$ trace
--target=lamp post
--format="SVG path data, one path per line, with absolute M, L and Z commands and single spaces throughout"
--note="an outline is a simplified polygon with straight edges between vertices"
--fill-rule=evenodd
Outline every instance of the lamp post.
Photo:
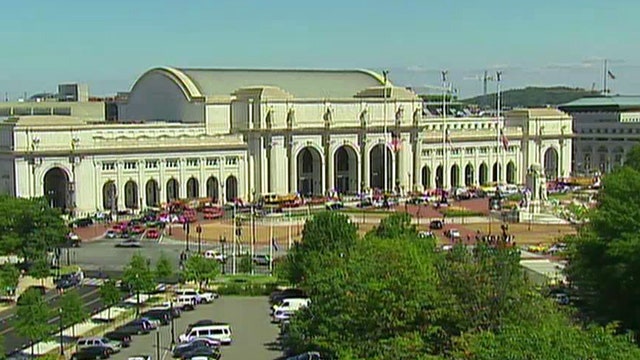
M 136 273 L 135 275 L 136 283 L 135 285 L 136 289 L 136 317 L 140 316 L 139 315 L 140 305 L 140 300 L 139 281 L 139 274 Z
M 171 344 L 172 346 L 175 345 L 175 318 L 172 313 L 171 320 Z M 173 300 L 170 300 L 170 305 L 171 311 L 173 314 L 174 309 Z
M 185 219 L 185 223 L 183 225 L 183 230 L 185 231 L 185 235 L 186 243 L 185 251 L 188 252 L 190 251 L 189 242 L 190 229 L 190 225 L 189 221 Z
M 62 315 L 63 317 L 63 312 L 62 308 L 59 308 L 59 327 L 60 335 L 59 333 L 60 349 L 60 355 L 64 357 L 64 345 L 63 326 L 63 320 Z
M 222 264 L 222 270 L 221 272 L 224 276 L 225 272 L 226 262 L 225 253 L 225 249 L 226 237 L 222 235 L 221 234 L 219 241 L 221 246 Z
M 200 224 L 198 224 L 196 228 L 196 231 L 198 235 L 198 254 L 201 254 L 201 238 L 202 228 Z

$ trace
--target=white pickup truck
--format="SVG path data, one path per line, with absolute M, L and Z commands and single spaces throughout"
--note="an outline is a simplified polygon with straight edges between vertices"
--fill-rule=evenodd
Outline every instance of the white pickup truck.
M 174 291 L 177 298 L 182 300 L 183 303 L 185 299 L 193 299 L 192 303 L 196 304 L 209 303 L 213 301 L 218 298 L 218 294 L 211 292 L 205 292 L 193 289 L 179 289 Z

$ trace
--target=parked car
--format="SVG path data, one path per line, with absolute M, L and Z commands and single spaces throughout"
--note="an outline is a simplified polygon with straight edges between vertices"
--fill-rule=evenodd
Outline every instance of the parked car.
M 226 261 L 227 257 L 225 254 L 224 257 L 221 253 L 215 250 L 206 250 L 203 255 L 207 259 L 212 259 L 218 261 L 218 262 L 223 263 Z
M 262 266 L 268 266 L 270 263 L 270 256 L 268 255 L 254 255 L 253 258 L 253 262 L 255 265 Z
M 126 240 L 121 242 L 115 245 L 116 247 L 123 248 L 139 248 L 141 247 L 141 243 L 139 241 L 132 239 L 128 239 Z
M 86 227 L 91 226 L 94 222 L 92 218 L 86 217 L 88 218 L 80 218 L 73 221 L 69 224 L 73 227 Z
M 160 325 L 168 325 L 171 321 L 172 316 L 170 310 L 149 310 L 141 314 L 142 317 L 152 320 L 156 320 L 160 322 Z
M 218 294 L 211 292 L 205 292 L 193 289 L 179 289 L 175 290 L 175 294 L 179 297 L 184 296 L 189 296 L 195 298 L 197 304 L 205 303 L 209 303 L 218 298 Z
M 446 236 L 450 239 L 459 239 L 461 236 L 459 230 L 455 229 L 449 229 L 445 231 L 445 236 Z
M 425 239 L 431 238 L 435 238 L 435 236 L 433 232 L 429 231 L 420 231 L 418 234 L 418 238 Z
M 152 360 L 152 357 L 149 355 L 135 355 L 128 357 L 127 360 Z
M 285 360 L 321 360 L 321 355 L 317 352 L 307 352 L 301 354 L 290 357 L 289 357 Z
M 547 251 L 548 247 L 547 245 L 540 243 L 539 244 L 533 245 L 528 246 L 527 251 L 536 253 L 543 252 Z
M 336 210 L 341 209 L 345 206 L 344 205 L 341 201 L 329 201 L 325 203 L 325 208 L 328 210 Z
M 435 230 L 442 229 L 444 225 L 442 221 L 440 220 L 434 220 L 430 222 L 429 227 L 431 230 Z
M 181 358 L 185 355 L 191 353 L 195 350 L 201 348 L 217 348 L 220 346 L 220 342 L 218 341 L 206 338 L 199 338 L 192 341 L 180 344 L 174 347 L 172 354 L 174 358 Z
M 177 318 L 181 317 L 181 312 L 179 304 L 178 304 L 171 302 L 163 302 L 149 309 L 150 310 L 162 310 L 169 311 L 172 318 Z
M 132 225 L 130 232 L 137 235 L 143 233 L 145 229 L 144 228 L 142 225 L 134 225 L 133 227 Z
M 173 299 L 173 303 L 177 305 L 183 311 L 190 311 L 194 310 L 198 303 L 198 301 L 196 297 L 188 295 L 179 295 L 181 296 L 177 296 Z
M 305 298 L 306 296 L 305 291 L 298 289 L 290 288 L 279 291 L 276 291 L 271 294 L 269 300 L 270 304 L 276 304 L 287 298 Z
M 121 346 L 124 347 L 129 347 L 131 343 L 132 339 L 131 334 L 125 332 L 117 331 L 112 331 L 105 334 L 104 337 L 110 340 L 120 342 Z
M 285 321 L 287 321 L 291 319 L 295 312 L 295 310 L 277 310 L 272 314 L 271 321 L 271 322 L 275 324 L 279 324 Z
M 142 335 L 150 333 L 151 330 L 153 330 L 152 324 L 144 321 L 135 321 L 135 320 L 122 326 L 116 329 L 117 332 L 125 333 L 133 335 Z
M 107 230 L 104 236 L 108 239 L 114 239 L 118 237 L 118 231 L 117 231 L 113 229 L 109 229 L 111 230 Z
M 183 354 L 180 358 L 186 360 L 212 359 L 216 360 L 221 358 L 221 354 L 219 348 L 201 347 L 197 347 Z
M 55 281 L 56 288 L 60 290 L 62 290 L 74 287 L 80 285 L 81 281 L 81 279 L 79 275 L 75 273 L 73 274 L 67 274 L 63 275 Z
M 220 341 L 221 343 L 226 345 L 231 344 L 232 340 L 232 332 L 231 328 L 228 324 L 220 323 L 221 324 L 198 326 L 194 327 L 179 336 L 180 342 L 188 342 L 196 338 L 200 338 L 204 337 Z
M 97 346 L 107 348 L 110 354 L 116 353 L 120 351 L 122 347 L 121 343 L 118 341 L 114 341 L 108 338 L 104 337 L 91 337 L 87 338 L 82 338 L 77 341 L 76 345 L 79 350 L 86 347 L 93 347 Z
M 548 249 L 547 248 L 546 253 L 553 255 L 559 254 L 560 253 L 564 253 L 567 249 L 567 245 L 564 243 L 557 243 L 553 245 Z
M 108 348 L 99 346 L 93 346 L 87 347 L 81 349 L 72 355 L 71 358 L 73 360 L 89 360 L 102 359 L 106 359 L 110 358 L 111 353 L 110 353 Z
M 279 310 L 286 311 L 297 311 L 302 308 L 307 306 L 311 303 L 309 298 L 286 298 L 279 303 L 272 306 L 271 311 L 272 314 Z

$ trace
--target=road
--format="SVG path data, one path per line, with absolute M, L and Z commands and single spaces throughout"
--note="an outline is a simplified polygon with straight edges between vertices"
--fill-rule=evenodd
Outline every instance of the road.
M 266 297 L 223 297 L 210 304 L 201 306 L 191 312 L 183 312 L 182 316 L 175 320 L 175 332 L 177 337 L 185 330 L 188 324 L 203 319 L 210 319 L 223 322 L 227 322 L 231 325 L 233 334 L 233 345 L 222 347 L 222 360 L 240 360 L 255 359 L 266 360 L 277 359 L 282 356 L 282 352 L 275 346 L 278 333 L 278 327 L 270 323 L 268 309 L 268 301 Z M 156 332 L 146 335 L 134 337 L 131 347 L 123 350 L 120 354 L 113 357 L 116 359 L 125 359 L 129 356 L 143 354 L 151 355 L 156 360 Z M 162 327 L 159 331 L 161 355 L 159 360 L 171 359 L 171 325 Z
M 17 334 L 13 324 L 16 309 L 15 307 L 0 313 L 0 333 L 4 346 L 4 350 L 8 353 L 12 353 L 29 345 L 28 339 L 22 337 Z M 102 302 L 99 295 L 99 288 L 95 287 L 83 286 L 67 291 L 77 291 L 83 300 L 85 309 L 90 313 L 97 311 L 102 307 Z M 46 296 L 51 309 L 54 310 L 58 308 L 59 297 L 53 293 Z M 48 321 L 48 323 L 58 325 L 58 316 L 54 315 Z

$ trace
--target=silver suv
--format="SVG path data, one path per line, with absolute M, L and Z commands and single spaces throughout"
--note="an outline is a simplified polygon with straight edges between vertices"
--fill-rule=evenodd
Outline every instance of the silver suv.
M 110 353 L 116 353 L 120 351 L 122 346 L 120 342 L 114 341 L 107 338 L 97 337 L 92 337 L 88 338 L 82 338 L 78 340 L 77 345 L 78 349 L 90 347 L 104 347 L 109 349 Z

